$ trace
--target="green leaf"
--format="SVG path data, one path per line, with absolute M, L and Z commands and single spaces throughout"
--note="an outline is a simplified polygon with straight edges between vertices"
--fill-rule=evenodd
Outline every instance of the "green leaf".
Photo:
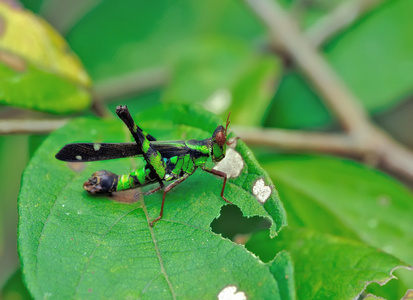
M 2 300 L 14 300 L 18 299 L 23 300 L 28 300 L 32 299 L 32 298 L 23 281 L 21 270 L 22 269 L 18 269 L 7 281 L 2 288 L 0 295 Z
M 220 36 L 241 39 L 245 41 L 262 34 L 263 30 L 259 22 L 243 3 L 233 0 L 211 1 L 198 1 L 182 0 L 178 6 L 174 0 L 162 0 L 147 2 L 128 0 L 119 5 L 118 1 L 109 0 L 100 2 L 72 28 L 67 38 L 72 47 L 85 63 L 92 76 L 96 80 L 127 74 L 132 71 L 150 69 L 156 67 L 169 67 L 176 57 L 172 52 L 179 48 L 184 51 L 188 41 L 210 36 Z M 108 16 L 112 18 L 113 22 L 108 22 Z M 104 31 L 104 35 L 98 33 Z
M 25 8 L 30 10 L 36 13 L 40 13 L 39 12 L 44 3 L 44 0 L 21 0 L 23 1 L 19 1 Z
M 199 170 L 183 183 L 167 194 L 163 218 L 152 228 L 148 226 L 148 222 L 159 215 L 162 193 L 151 194 L 129 204 L 120 201 L 133 201 L 135 191 L 116 193 L 112 197 L 102 196 L 94 197 L 83 191 L 82 184 L 95 170 L 106 169 L 121 174 L 143 165 L 141 159 L 123 159 L 85 164 L 67 164 L 54 158 L 55 153 L 66 143 L 83 141 L 96 142 L 121 142 L 130 141 L 130 135 L 120 120 L 110 120 L 76 119 L 54 133 L 42 144 L 24 172 L 19 200 L 19 252 L 28 288 L 35 297 L 72 298 L 113 298 L 138 297 L 155 299 L 182 298 L 216 298 L 219 293 L 235 289 L 251 298 L 279 298 L 278 285 L 268 268 L 242 247 L 213 233 L 209 225 L 219 214 L 221 206 L 226 204 L 220 196 L 222 180 Z M 274 235 L 285 223 L 285 213 L 273 188 L 270 197 L 262 206 L 253 193 L 253 184 L 259 179 L 271 186 L 268 176 L 258 165 L 251 153 L 241 141 L 236 141 L 233 151 L 241 154 L 240 158 L 232 153 L 226 156 L 237 162 L 244 161 L 241 173 L 228 181 L 224 196 L 241 208 L 245 215 L 261 215 L 272 220 L 271 230 Z M 195 107 L 170 105 L 134 118 L 138 124 L 159 139 L 208 138 L 219 123 L 217 118 Z
M 292 258 L 290 254 L 285 251 L 280 251 L 274 259 L 270 264 L 270 270 L 276 279 L 280 290 L 281 298 L 285 300 L 285 299 L 289 299 L 293 300 L 297 298 L 296 293 L 294 275 L 294 268 Z
M 0 3 L 0 20 L 3 25 L 0 37 L 0 103 L 4 104 L 56 113 L 68 113 L 83 110 L 90 105 L 90 95 L 88 89 L 90 85 L 90 79 L 78 59 L 69 49 L 65 42 L 46 22 L 27 11 Z
M 382 251 L 351 240 L 323 234 L 309 230 L 296 230 L 286 229 L 275 239 L 269 239 L 268 231 L 262 231 L 257 233 L 247 242 L 246 247 L 261 257 L 261 252 L 270 250 L 274 253 L 280 250 L 287 250 L 293 258 L 295 269 L 295 278 L 298 299 L 354 299 L 364 291 L 365 287 L 373 281 L 383 283 L 392 278 L 392 274 L 395 268 L 407 266 L 396 258 Z
M 413 208 L 413 197 L 410 191 L 393 179 L 382 173 L 349 160 L 338 159 L 323 157 L 301 156 L 279 156 L 275 158 L 264 159 L 260 161 L 269 173 L 279 192 L 285 204 L 290 226 L 311 228 L 318 231 L 360 240 L 394 255 L 408 263 L 413 264 L 413 219 L 411 215 Z
M 86 109 L 90 103 L 90 94 L 85 88 L 58 76 L 50 72 L 41 70 L 31 64 L 27 64 L 24 72 L 0 64 L 0 103 L 8 105 L 39 110 L 59 114 L 64 114 L 78 111 Z

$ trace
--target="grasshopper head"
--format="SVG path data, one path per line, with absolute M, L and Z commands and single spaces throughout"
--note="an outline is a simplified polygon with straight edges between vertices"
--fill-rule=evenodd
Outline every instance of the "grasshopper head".
M 227 129 L 230 122 L 229 119 L 230 114 L 229 112 L 227 119 L 226 126 L 225 128 L 221 125 L 217 127 L 212 136 L 212 148 L 211 155 L 213 162 L 218 162 L 222 160 L 225 156 L 226 152 L 227 136 Z

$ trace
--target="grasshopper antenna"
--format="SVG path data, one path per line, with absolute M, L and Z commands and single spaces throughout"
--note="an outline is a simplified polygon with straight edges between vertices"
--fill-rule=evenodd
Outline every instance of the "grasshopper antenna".
M 230 123 L 229 119 L 230 117 L 231 111 L 229 111 L 229 113 L 227 117 L 226 125 L 226 129 L 225 129 L 227 133 L 228 124 L 229 126 Z
M 229 120 L 231 112 L 230 110 L 227 117 L 225 132 L 227 134 L 228 125 L 230 124 L 230 120 Z M 227 145 L 231 145 L 234 141 L 230 142 L 227 140 L 226 143 Z M 237 140 L 239 137 L 236 137 Z

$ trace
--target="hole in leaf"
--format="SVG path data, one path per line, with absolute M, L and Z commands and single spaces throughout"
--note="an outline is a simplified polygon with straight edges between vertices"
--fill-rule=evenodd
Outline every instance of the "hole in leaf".
M 249 217 L 244 217 L 241 210 L 237 206 L 233 205 L 226 205 L 221 208 L 221 213 L 219 217 L 213 220 L 211 227 L 212 231 L 236 242 L 243 243 L 242 235 L 248 235 L 256 231 L 264 229 L 268 229 L 270 226 L 270 222 L 266 218 L 257 216 Z
M 363 295 L 372 294 L 376 296 L 382 297 L 384 299 L 402 299 L 405 295 L 408 289 L 408 284 L 405 282 L 412 282 L 413 276 L 413 271 L 411 270 L 401 268 L 394 271 L 395 278 L 392 279 L 382 286 L 375 282 L 370 283 L 367 287 L 363 294 Z M 397 279 L 401 278 L 402 280 Z

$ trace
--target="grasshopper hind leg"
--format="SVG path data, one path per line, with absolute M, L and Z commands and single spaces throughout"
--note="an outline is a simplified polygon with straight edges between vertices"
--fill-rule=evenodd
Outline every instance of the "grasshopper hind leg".
M 146 192 L 139 192 L 135 193 L 134 198 L 137 199 L 143 194 L 143 195 L 147 196 L 157 192 L 158 191 L 164 188 L 165 186 L 162 182 L 162 186 L 161 184 L 157 187 Z
M 146 196 L 149 195 L 150 195 L 157 192 L 158 191 L 164 188 L 166 186 L 163 183 L 161 184 L 157 187 L 144 193 Z

